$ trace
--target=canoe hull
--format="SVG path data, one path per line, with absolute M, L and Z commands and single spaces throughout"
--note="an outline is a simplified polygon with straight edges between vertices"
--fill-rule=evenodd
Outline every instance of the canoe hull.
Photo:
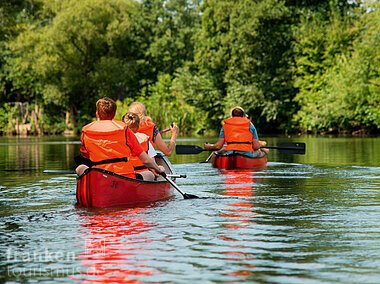
M 221 154 L 214 154 L 211 160 L 213 167 L 220 169 L 230 170 L 241 169 L 261 169 L 266 167 L 267 161 L 267 156 L 265 155 L 261 157 L 257 157 L 253 158 L 238 154 L 225 155 Z
M 119 175 L 115 173 L 101 169 L 91 168 L 86 171 L 82 176 L 77 179 L 77 187 L 76 191 L 77 205 L 84 207 L 106 207 L 130 205 L 134 205 L 153 202 L 167 199 L 174 195 L 173 189 L 170 184 L 170 183 L 162 179 L 158 181 L 146 181 L 138 180 Z M 156 158 L 157 163 L 164 166 L 167 173 L 172 173 L 171 165 L 167 158 L 159 154 Z
M 142 203 L 146 203 L 168 199 L 174 194 L 169 183 L 165 181 L 150 182 L 138 181 L 137 180 L 121 176 L 114 173 L 98 169 L 91 169 L 77 180 L 77 201 L 78 205 L 86 207 L 106 207 L 126 205 L 132 205 Z

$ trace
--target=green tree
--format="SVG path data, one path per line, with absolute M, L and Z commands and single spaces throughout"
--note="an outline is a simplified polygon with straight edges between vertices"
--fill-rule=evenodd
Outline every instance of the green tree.
M 286 126 L 289 116 L 291 100 L 295 93 L 291 80 L 292 75 L 288 67 L 291 61 L 291 28 L 290 24 L 291 14 L 282 2 L 272 0 L 256 1 L 241 0 L 237 1 L 220 1 L 210 0 L 204 2 L 201 8 L 202 16 L 201 28 L 198 33 L 194 64 L 189 64 L 188 69 L 192 77 L 183 72 L 179 75 L 178 81 L 183 82 L 183 91 L 192 84 L 195 88 L 191 97 L 186 96 L 187 101 L 207 112 L 211 127 L 218 128 L 220 124 L 220 120 L 231 106 L 238 104 L 244 107 L 259 126 L 271 121 L 273 128 Z M 202 94 L 201 90 L 210 90 L 206 94 Z M 186 93 L 192 93 L 188 89 Z
M 320 12 L 312 13 L 307 13 L 302 20 L 301 24 L 297 30 L 294 43 L 296 64 L 294 83 L 298 90 L 295 100 L 300 106 L 300 110 L 293 117 L 295 124 L 299 126 L 302 131 L 310 131 L 314 132 L 327 131 L 331 131 L 335 129 L 347 127 L 346 120 L 348 115 L 347 110 L 344 106 L 340 89 L 334 89 L 332 82 L 337 75 L 337 67 L 340 61 L 350 56 L 353 41 L 357 36 L 358 30 L 354 28 L 352 24 L 353 18 L 332 7 L 326 21 L 326 14 Z
M 190 66 L 186 66 L 178 70 L 178 73 L 176 73 L 176 77 L 173 83 L 175 89 L 178 94 L 181 95 L 186 103 L 194 107 L 197 111 L 197 113 L 202 113 L 203 119 L 198 121 L 198 123 L 202 122 L 198 128 L 203 132 L 205 130 L 216 129 L 220 127 L 220 121 L 223 117 L 223 100 L 219 89 L 215 87 L 214 78 L 208 73 L 200 74 L 188 67 Z
M 197 27 L 200 21 L 200 16 L 197 10 L 199 1 L 175 0 L 159 1 L 160 5 L 156 5 L 156 9 L 152 11 L 146 9 L 144 13 L 155 16 L 152 20 L 152 33 L 153 37 L 146 52 L 147 59 L 152 62 L 158 72 L 168 74 L 174 74 L 175 70 L 183 65 L 184 62 L 193 60 L 194 43 L 193 38 L 194 31 Z
M 181 68 L 186 62 L 193 60 L 194 42 L 193 36 L 200 22 L 200 16 L 197 10 L 199 5 L 199 0 L 168 0 L 143 0 L 139 10 L 135 15 L 132 28 L 135 39 L 140 44 L 140 50 L 134 54 L 141 54 L 140 61 L 141 67 L 138 71 L 139 75 L 139 88 L 148 95 L 149 86 L 154 84 L 158 79 L 159 74 L 168 74 L 172 76 L 175 72 L 177 68 Z
M 106 94 L 115 97 L 120 90 L 126 90 L 124 75 L 134 73 L 134 63 L 118 57 L 113 47 L 113 42 L 127 34 L 130 25 L 129 16 L 137 6 L 131 1 L 86 0 L 82 1 L 68 0 L 67 1 L 45 2 L 45 7 L 53 17 L 44 25 L 33 25 L 19 36 L 10 46 L 16 56 L 10 60 L 11 70 L 10 78 L 15 74 L 18 65 L 28 65 L 27 70 L 31 70 L 32 77 L 42 82 L 42 90 L 35 88 L 35 92 L 42 92 L 43 100 L 46 104 L 60 105 L 63 111 L 66 111 L 66 121 L 69 128 L 73 128 L 75 124 L 75 117 L 89 113 L 96 99 Z M 32 86 L 23 83 L 32 91 Z M 22 78 L 22 73 L 17 78 Z
M 17 86 L 16 88 L 12 85 L 12 81 L 7 79 L 7 75 L 6 61 L 11 55 L 7 47 L 7 43 L 15 37 L 34 21 L 38 14 L 41 8 L 40 1 L 36 0 L 32 0 L 28 1 L 24 0 L 17 0 L 13 1 L 1 1 L 0 4 L 0 94 L 0 102 L 28 100 L 28 97 L 24 97 L 22 93 L 17 91 Z
M 235 6 L 230 22 L 230 32 L 231 56 L 228 65 L 228 69 L 225 75 L 225 80 L 228 84 L 227 91 L 227 109 L 237 104 L 242 105 L 262 130 L 268 129 L 272 131 L 277 128 L 285 129 L 289 126 L 287 117 L 295 107 L 290 103 L 295 93 L 291 80 L 292 75 L 289 68 L 292 62 L 291 45 L 291 12 L 282 2 L 269 0 L 259 1 L 252 5 L 251 1 L 245 0 Z
M 142 94 L 141 96 L 134 99 L 130 98 L 125 99 L 123 102 L 118 101 L 118 107 L 116 117 L 120 119 L 128 110 L 128 106 L 135 100 L 141 102 L 146 106 L 148 114 L 154 121 L 160 129 L 164 129 L 170 126 L 171 122 L 176 122 L 178 125 L 182 134 L 199 133 L 204 132 L 205 118 L 202 113 L 198 112 L 196 108 L 187 104 L 182 96 L 182 93 L 178 91 L 172 77 L 168 74 L 162 74 L 158 76 L 158 81 L 153 85 L 151 85 L 147 91 L 150 95 Z
M 99 97 L 108 96 L 119 100 L 120 110 L 125 111 L 128 104 L 134 100 L 142 100 L 161 128 L 165 128 L 172 121 L 178 121 L 183 132 L 202 132 L 209 129 L 219 129 L 221 121 L 233 104 L 244 107 L 261 132 L 294 129 L 317 132 L 343 130 L 379 130 L 379 96 L 379 3 L 366 1 L 328 0 L 324 1 L 284 0 L 217 0 L 82 0 L 16 0 L 0 2 L 0 103 L 29 101 L 30 109 L 40 116 L 39 121 L 47 132 L 59 132 L 66 128 L 73 129 L 91 120 L 94 115 L 94 103 Z M 5 132 L 12 128 L 11 105 L 5 105 L 0 110 L 1 127 Z
M 380 35 L 380 4 L 376 2 L 372 8 L 358 9 L 356 14 L 361 15 L 355 23 L 353 29 L 360 32 L 352 44 L 352 52 L 347 56 L 341 56 L 334 73 L 330 72 L 327 83 L 327 92 L 335 103 L 327 105 L 331 115 L 329 119 L 333 124 L 333 126 L 355 131 L 361 130 L 366 132 L 375 130 L 380 128 Z

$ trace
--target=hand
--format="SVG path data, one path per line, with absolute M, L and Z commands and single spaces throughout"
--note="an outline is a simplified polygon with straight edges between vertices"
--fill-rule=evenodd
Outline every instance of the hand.
M 213 150 L 214 145 L 207 142 L 205 143 L 204 144 L 204 149 L 209 150 Z
M 267 144 L 267 142 L 262 140 L 259 140 L 259 143 L 260 147 L 265 147 Z M 260 149 L 266 153 L 270 152 L 268 151 L 270 150 L 266 148 L 262 148 Z
M 262 140 L 259 140 L 259 143 L 261 147 L 265 147 L 267 144 L 267 142 Z
M 171 131 L 174 136 L 175 134 L 175 137 L 177 137 L 179 130 L 178 125 L 177 127 L 176 123 L 173 122 L 170 127 L 170 131 Z
M 152 169 L 152 171 L 157 178 L 159 176 L 163 173 L 165 173 L 165 169 L 164 167 L 160 165 L 159 167 L 158 165 L 158 169 Z

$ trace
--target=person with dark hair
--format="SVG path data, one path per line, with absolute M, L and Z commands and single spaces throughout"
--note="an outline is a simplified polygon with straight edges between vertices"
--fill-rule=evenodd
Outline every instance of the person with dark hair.
M 215 144 L 205 143 L 203 147 L 207 150 L 225 150 L 227 154 L 235 152 L 248 156 L 252 157 L 256 157 L 264 155 L 267 151 L 263 151 L 259 148 L 262 146 L 266 146 L 266 141 L 260 141 L 255 127 L 251 121 L 248 118 L 243 108 L 237 106 L 232 108 L 230 113 L 231 117 L 224 120 L 224 124 L 220 131 L 219 138 Z
M 158 176 L 165 171 L 164 167 L 158 166 L 154 160 L 143 150 L 134 133 L 121 121 L 114 120 L 116 112 L 116 104 L 112 99 L 105 97 L 97 101 L 96 106 L 96 114 L 97 120 L 86 125 L 82 128 L 81 143 L 80 151 L 83 157 L 90 160 L 89 165 L 95 168 L 100 168 L 122 175 L 133 178 L 143 178 L 139 175 L 136 175 L 133 164 L 131 161 L 131 156 L 137 156 L 147 168 L 151 169 L 156 176 Z M 76 171 L 79 176 L 89 167 L 83 164 L 77 167 Z

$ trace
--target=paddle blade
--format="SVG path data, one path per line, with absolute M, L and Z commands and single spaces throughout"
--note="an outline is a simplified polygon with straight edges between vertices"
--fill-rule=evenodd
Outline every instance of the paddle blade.
M 195 199 L 200 198 L 198 196 L 186 193 L 183 194 L 184 199 Z
M 176 145 L 176 154 L 198 154 L 206 150 L 198 146 L 194 145 Z
M 284 143 L 280 143 L 278 146 L 280 153 L 289 154 L 297 154 L 304 155 L 306 150 L 306 145 L 305 143 L 295 142 L 286 142 Z
M 283 142 L 285 143 L 281 143 L 277 146 L 270 146 L 262 147 L 260 148 L 275 149 L 279 150 L 280 153 L 287 154 L 298 154 L 302 155 L 305 154 L 306 149 L 306 145 L 305 143 L 297 142 Z
M 171 184 L 183 197 L 185 199 L 192 199 L 199 198 L 199 197 L 195 195 L 189 194 L 182 192 L 178 186 L 174 183 L 174 181 L 169 178 L 168 177 L 166 173 L 161 173 L 161 176 Z
M 306 145 L 305 143 L 295 142 L 287 142 L 279 144 L 281 145 L 278 146 L 281 147 L 280 151 L 281 153 L 290 154 L 297 154 L 304 155 L 306 151 Z

